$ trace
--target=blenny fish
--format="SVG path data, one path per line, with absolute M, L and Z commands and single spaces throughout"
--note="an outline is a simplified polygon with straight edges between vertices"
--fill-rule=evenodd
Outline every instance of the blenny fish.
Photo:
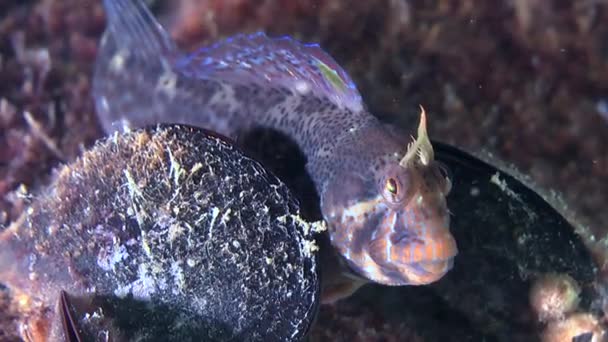
M 235 139 L 245 132 L 258 128 L 275 130 L 293 139 L 306 157 L 306 167 L 319 195 L 322 214 L 327 223 L 331 242 L 340 254 L 347 269 L 362 279 L 388 285 L 419 285 L 437 281 L 451 269 L 458 248 L 449 228 L 449 212 L 445 201 L 452 185 L 441 164 L 434 160 L 434 151 L 426 131 L 426 115 L 422 112 L 416 138 L 407 145 L 408 135 L 396 134 L 367 110 L 353 81 L 334 59 L 316 44 L 305 44 L 288 37 L 270 38 L 263 33 L 237 35 L 191 53 L 181 52 L 169 35 L 140 0 L 104 0 L 107 18 L 107 28 L 100 45 L 93 86 L 94 99 L 100 120 L 105 130 L 110 132 L 163 123 L 186 124 L 206 128 Z

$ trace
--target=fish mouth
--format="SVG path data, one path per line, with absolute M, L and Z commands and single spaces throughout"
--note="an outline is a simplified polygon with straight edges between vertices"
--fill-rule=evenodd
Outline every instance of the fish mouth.
M 447 259 L 441 260 L 421 261 L 404 267 L 403 273 L 412 285 L 426 285 L 437 281 L 442 278 L 445 274 L 453 268 L 454 261 L 454 257 L 452 257 Z
M 454 259 L 458 253 L 455 240 L 447 228 L 440 230 L 434 234 L 428 234 L 419 241 L 413 241 L 406 245 L 401 249 L 402 257 L 401 262 L 398 266 L 404 276 L 410 284 L 417 285 L 422 285 L 431 283 L 437 281 L 453 268 L 454 263 Z
M 425 285 L 438 281 L 449 271 L 453 268 L 454 260 L 458 253 L 455 240 L 446 228 L 441 231 L 414 238 L 394 240 L 387 236 L 377 238 L 368 245 L 367 251 L 375 267 L 370 267 L 370 263 L 366 262 L 362 263 L 369 279 L 388 285 Z
M 458 253 L 456 241 L 450 232 L 448 219 L 439 216 L 430 220 L 423 220 L 424 215 L 417 213 L 410 213 L 391 212 L 393 213 L 379 215 L 377 220 L 369 220 L 367 232 L 372 232 L 367 236 L 363 236 L 369 240 L 364 249 L 370 259 L 367 259 L 351 252 L 349 255 L 367 278 L 383 284 L 396 286 L 401 285 L 424 285 L 437 281 L 453 268 L 454 260 Z

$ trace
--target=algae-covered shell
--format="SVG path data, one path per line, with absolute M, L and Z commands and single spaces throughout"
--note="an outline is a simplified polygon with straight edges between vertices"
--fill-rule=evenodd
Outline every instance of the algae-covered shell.
M 1 236 L 0 281 L 7 284 L 23 315 L 21 331 L 32 339 L 56 338 L 63 334 L 59 312 L 67 313 L 75 327 L 73 333 L 89 338 L 117 340 L 227 340 L 270 341 L 297 340 L 305 336 L 316 313 L 319 291 L 319 283 L 312 226 L 300 220 L 298 204 L 284 184 L 223 139 L 198 129 L 182 126 L 162 126 L 112 136 L 98 143 L 75 162 L 60 169 L 51 186 L 37 195 L 27 213 Z

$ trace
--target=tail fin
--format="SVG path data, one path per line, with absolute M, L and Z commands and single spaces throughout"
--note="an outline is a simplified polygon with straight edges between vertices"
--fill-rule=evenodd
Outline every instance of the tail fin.
M 124 122 L 135 121 L 154 122 L 149 116 L 154 116 L 152 109 L 152 100 L 158 79 L 171 70 L 170 59 L 177 55 L 177 48 L 167 32 L 153 16 L 141 0 L 104 0 L 107 22 L 107 27 L 101 42 L 97 58 L 93 86 L 93 94 L 98 115 L 105 130 L 109 132 L 121 129 Z
M 107 23 L 107 30 L 114 39 L 116 48 L 121 49 L 126 49 L 142 58 L 154 60 L 176 50 L 175 45 L 165 30 L 156 20 L 141 0 L 104 0 L 104 6 L 106 11 Z

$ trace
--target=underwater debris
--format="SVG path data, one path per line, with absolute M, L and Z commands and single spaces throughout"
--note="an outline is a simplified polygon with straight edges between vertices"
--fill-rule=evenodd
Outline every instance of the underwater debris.
M 542 342 L 599 342 L 604 341 L 606 331 L 599 322 L 593 315 L 586 313 L 580 313 L 571 316 L 564 320 L 560 320 L 550 323 L 547 327 L 542 336 Z
M 540 321 L 544 322 L 557 319 L 562 319 L 564 315 L 573 311 L 576 309 L 580 300 L 579 296 L 581 289 L 575 280 L 567 274 L 548 274 L 541 277 L 534 282 L 530 292 L 530 303 L 533 309 L 536 313 Z
M 202 130 L 181 126 L 164 126 L 113 135 L 99 142 L 76 161 L 59 169 L 52 184 L 36 196 L 31 207 L 0 236 L 0 279 L 9 287 L 13 302 L 21 315 L 19 321 L 22 336 L 34 341 L 61 339 L 64 331 L 69 335 L 81 334 L 86 341 L 108 335 L 113 340 L 198 340 L 215 341 L 234 340 L 269 341 L 297 340 L 305 336 L 316 313 L 320 289 L 312 235 L 317 228 L 300 220 L 298 204 L 285 185 L 223 139 Z M 69 329 L 62 328 L 62 320 L 69 323 Z

